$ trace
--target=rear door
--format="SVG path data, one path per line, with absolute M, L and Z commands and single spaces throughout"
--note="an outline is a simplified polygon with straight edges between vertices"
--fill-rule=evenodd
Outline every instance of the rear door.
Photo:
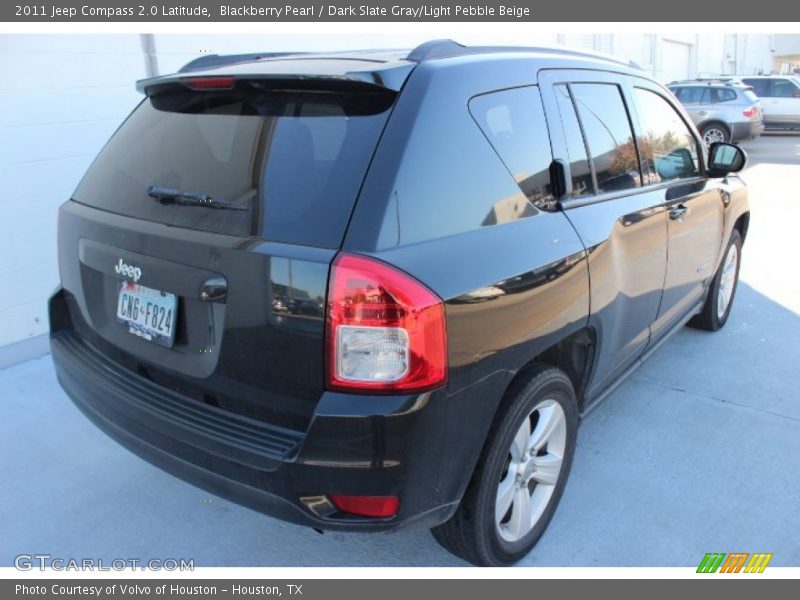
M 800 124 L 800 86 L 792 78 L 777 78 L 770 81 L 770 95 L 767 101 L 775 118 L 774 120 L 786 124 Z
M 591 305 L 590 325 L 597 333 L 596 361 L 588 388 L 589 398 L 599 393 L 640 356 L 649 342 L 651 324 L 657 317 L 663 287 L 667 258 L 667 227 L 663 193 L 643 189 L 636 145 L 627 106 L 629 101 L 624 76 L 592 71 L 543 71 L 538 75 L 551 129 L 554 157 L 566 164 L 571 190 L 568 198 L 562 201 L 564 212 L 584 242 L 589 258 Z
M 323 321 L 329 263 L 339 248 L 362 181 L 396 94 L 378 87 L 350 89 L 337 81 L 332 89 L 327 82 L 236 81 L 222 78 L 220 87 L 175 83 L 151 92 L 107 144 L 61 211 L 59 250 L 62 284 L 69 298 L 72 321 L 79 335 L 118 363 L 169 388 L 221 408 L 295 429 L 304 429 L 324 388 Z
M 667 331 L 703 299 L 707 284 L 714 273 L 722 239 L 724 212 L 723 194 L 719 182 L 706 178 L 701 154 L 705 149 L 667 94 L 658 86 L 643 80 L 633 80 L 631 88 L 631 95 L 636 133 L 644 177 L 664 198 L 667 217 L 668 257 L 663 294 L 657 320 L 652 327 L 654 340 Z

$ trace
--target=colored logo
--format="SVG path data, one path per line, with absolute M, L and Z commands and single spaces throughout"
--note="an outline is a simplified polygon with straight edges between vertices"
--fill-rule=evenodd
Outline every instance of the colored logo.
M 742 572 L 747 573 L 763 573 L 770 561 L 773 555 L 772 553 L 706 553 L 699 565 L 696 572 L 699 573 L 738 573 Z

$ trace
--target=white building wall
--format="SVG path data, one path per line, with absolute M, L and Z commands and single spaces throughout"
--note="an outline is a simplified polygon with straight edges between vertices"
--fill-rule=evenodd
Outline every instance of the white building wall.
M 159 73 L 173 72 L 190 59 L 208 53 L 309 50 L 340 50 L 358 48 L 412 47 L 432 37 L 427 33 L 383 35 L 154 35 L 149 41 L 138 35 L 0 35 L 0 61 L 5 71 L 0 86 L 0 275 L 0 348 L 47 332 L 46 299 L 57 283 L 56 208 L 67 199 L 101 146 L 141 98 L 134 88 L 134 81 L 146 76 L 148 61 L 142 42 L 152 42 L 154 65 Z M 442 32 L 470 45 L 563 45 L 611 53 L 639 64 L 647 73 L 664 80 L 664 43 L 685 44 L 689 47 L 689 77 L 727 72 L 751 73 L 771 69 L 773 40 L 768 35 L 696 34 L 563 34 L 544 32 L 539 24 L 530 29 L 512 28 L 498 35 L 488 26 L 485 33 Z M 792 51 L 800 47 L 800 36 L 784 36 L 783 46 Z M 0 368 L 6 361 L 0 350 Z
M 139 35 L 94 36 L 44 36 L 0 35 L 0 62 L 3 66 L 3 76 L 0 82 L 0 244 L 0 277 L 4 283 L 0 288 L 0 346 L 48 332 L 46 300 L 58 281 L 56 258 L 56 210 L 69 196 L 99 149 L 139 99 L 130 82 L 144 75 Z

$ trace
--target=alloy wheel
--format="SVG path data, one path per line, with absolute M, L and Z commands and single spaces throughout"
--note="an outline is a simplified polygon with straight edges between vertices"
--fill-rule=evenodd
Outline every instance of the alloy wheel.
M 725 132 L 721 128 L 717 127 L 712 127 L 705 130 L 703 137 L 705 144 L 709 147 L 712 143 L 721 142 L 725 142 L 727 137 Z
M 495 521 L 500 537 L 507 542 L 518 542 L 533 529 L 546 509 L 553 494 L 560 474 L 566 445 L 567 427 L 564 411 L 560 404 L 554 400 L 548 399 L 537 404 L 521 424 L 512 441 L 498 488 L 495 505 Z

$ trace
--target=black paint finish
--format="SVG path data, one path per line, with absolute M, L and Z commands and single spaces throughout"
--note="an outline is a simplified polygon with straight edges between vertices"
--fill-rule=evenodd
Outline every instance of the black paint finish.
M 50 301 L 52 348 L 60 382 L 82 411 L 113 438 L 161 467 L 211 491 L 281 518 L 325 529 L 378 530 L 410 525 L 433 527 L 450 517 L 463 494 L 507 387 L 526 365 L 537 361 L 560 365 L 572 378 L 584 409 L 608 392 L 651 349 L 689 316 L 703 299 L 733 228 L 749 216 L 745 186 L 737 177 L 709 178 L 701 156 L 697 178 L 645 185 L 637 163 L 626 176 L 624 189 L 594 194 L 597 176 L 586 171 L 586 159 L 569 155 L 577 131 L 575 122 L 561 122 L 566 105 L 559 86 L 592 82 L 618 86 L 635 134 L 642 134 L 630 91 L 637 86 L 662 94 L 665 89 L 618 63 L 546 51 L 514 51 L 441 58 L 414 64 L 392 55 L 385 66 L 398 94 L 361 187 L 340 248 L 280 243 L 257 236 L 227 235 L 123 216 L 69 200 L 60 209 L 59 248 L 61 287 Z M 445 300 L 450 374 L 447 386 L 425 394 L 377 396 L 331 392 L 324 385 L 325 305 L 330 264 L 339 250 L 377 257 L 415 277 Z M 534 207 L 468 110 L 470 99 L 485 93 L 536 84 L 547 126 L 540 134 L 568 185 L 558 202 Z M 179 296 L 179 317 L 174 348 L 164 348 L 131 335 L 114 320 L 119 259 L 141 268 L 141 283 Z M 334 512 L 318 498 L 330 493 L 400 497 L 400 513 L 392 519 L 359 519 Z M 381 55 L 377 55 L 368 77 L 381 83 Z M 336 64 L 326 63 L 324 79 L 334 81 Z M 276 59 L 276 70 L 283 78 L 292 66 Z M 236 77 L 247 77 L 247 62 L 235 65 Z M 310 63 L 297 67 L 304 77 L 313 77 Z

